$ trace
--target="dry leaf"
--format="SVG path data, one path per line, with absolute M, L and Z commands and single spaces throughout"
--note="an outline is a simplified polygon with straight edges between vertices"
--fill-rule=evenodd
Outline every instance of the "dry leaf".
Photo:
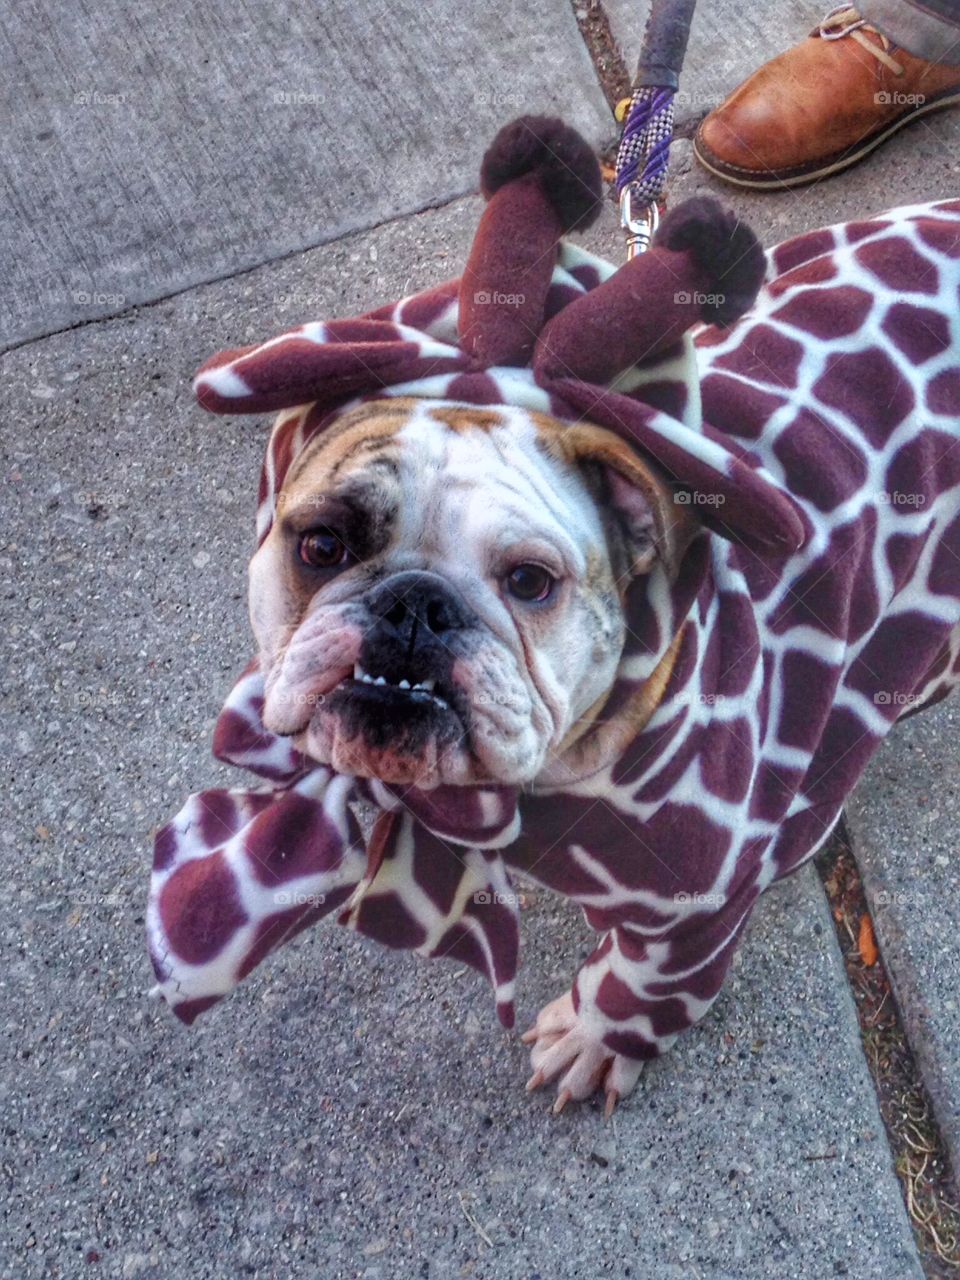
M 860 957 L 865 966 L 872 967 L 878 960 L 878 949 L 876 944 L 872 922 L 868 914 L 864 914 L 861 918 L 859 931 L 858 946 Z

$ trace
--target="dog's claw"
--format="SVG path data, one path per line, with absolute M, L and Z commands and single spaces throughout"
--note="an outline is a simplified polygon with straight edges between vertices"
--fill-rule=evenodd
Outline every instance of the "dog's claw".
M 526 1085 L 528 1093 L 548 1081 L 556 1079 L 558 1095 L 553 1108 L 554 1114 L 560 1114 L 570 1101 L 584 1101 L 599 1091 L 605 1094 L 605 1117 L 610 1117 L 621 1099 L 631 1092 L 635 1085 L 643 1064 L 611 1051 L 593 1029 L 574 1007 L 570 992 L 542 1010 L 534 1027 L 523 1035 L 522 1041 L 531 1046 L 531 1065 L 533 1073 Z

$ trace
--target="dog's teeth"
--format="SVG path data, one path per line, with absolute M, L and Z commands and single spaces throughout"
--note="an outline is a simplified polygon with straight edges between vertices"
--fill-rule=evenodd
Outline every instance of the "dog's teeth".
M 428 692 L 433 692 L 436 683 L 435 679 L 429 679 L 424 681 L 416 687 L 424 690 Z
M 380 686 L 384 686 L 388 683 L 384 676 L 377 676 L 373 681 L 373 683 Z
M 400 679 L 398 686 L 399 688 L 409 690 L 411 687 L 410 682 L 406 679 Z
M 365 672 L 358 662 L 357 664 L 356 662 L 353 673 L 353 679 L 360 681 L 367 679 Z

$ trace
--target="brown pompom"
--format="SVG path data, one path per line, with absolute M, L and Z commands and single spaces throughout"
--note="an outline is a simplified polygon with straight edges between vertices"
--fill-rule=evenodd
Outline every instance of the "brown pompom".
M 563 233 L 588 227 L 597 217 L 601 208 L 602 184 L 599 163 L 590 145 L 572 128 L 557 118 L 542 116 L 523 116 L 500 129 L 484 156 L 480 172 L 481 192 L 488 199 L 507 183 L 529 174 L 534 174 L 544 194 L 560 220 Z
M 672 209 L 661 224 L 655 240 L 656 246 L 676 251 L 689 253 L 706 278 L 705 293 L 713 297 L 701 305 L 700 315 L 703 322 L 725 327 L 745 313 L 754 302 L 765 275 L 765 258 L 762 248 L 753 231 L 732 212 L 711 197 L 693 197 Z

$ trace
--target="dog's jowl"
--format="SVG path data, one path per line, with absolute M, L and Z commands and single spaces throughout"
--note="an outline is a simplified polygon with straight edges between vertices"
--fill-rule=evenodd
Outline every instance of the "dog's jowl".
M 809 858 L 828 836 L 870 756 L 897 719 L 946 695 L 960 674 L 960 201 L 908 208 L 802 236 L 763 254 L 748 229 L 710 200 L 692 200 L 667 216 L 652 248 L 617 271 L 563 239 L 596 216 L 601 182 L 587 145 L 558 121 L 527 117 L 501 132 L 485 159 L 480 181 L 488 201 L 463 277 L 356 319 L 308 324 L 273 341 L 213 357 L 196 378 L 200 403 L 221 414 L 279 412 L 263 467 L 249 596 L 257 653 L 231 694 L 216 729 L 215 754 L 268 780 L 269 787 L 198 793 L 157 837 L 148 926 L 159 991 L 186 1023 L 219 999 L 277 946 L 325 914 L 386 944 L 466 962 L 489 976 L 502 1020 L 511 1025 L 518 947 L 517 872 L 576 901 L 600 936 L 596 950 L 529 1031 L 534 1085 L 556 1079 L 560 1103 L 604 1089 L 610 1106 L 633 1088 L 641 1068 L 710 1008 L 759 892 Z M 370 831 L 361 831 L 354 809 L 361 799 L 379 811 Z

